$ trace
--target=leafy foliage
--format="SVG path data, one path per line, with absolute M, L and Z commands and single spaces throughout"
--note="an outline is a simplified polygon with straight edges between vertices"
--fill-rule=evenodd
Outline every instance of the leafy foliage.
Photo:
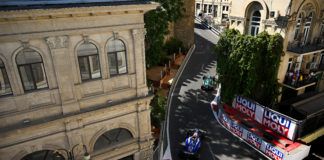
M 183 42 L 173 37 L 165 43 L 164 48 L 164 49 L 168 55 L 172 55 L 173 53 L 177 53 L 179 52 L 179 48 L 183 49 L 184 48 L 183 46 Z
M 235 95 L 239 94 L 255 100 L 264 105 L 271 106 L 277 101 L 277 97 L 279 93 L 279 87 L 277 81 L 277 77 L 283 45 L 283 39 L 280 34 L 273 35 L 263 32 L 254 37 L 249 35 L 242 35 L 236 30 L 231 29 L 224 32 L 221 37 L 215 49 L 218 61 L 217 62 L 217 71 L 219 74 L 219 81 L 222 85 L 221 92 L 222 100 L 226 103 L 231 103 Z
M 152 66 L 157 65 L 160 61 L 166 57 L 166 55 L 163 50 L 164 36 L 164 35 L 168 33 L 168 23 L 166 14 L 161 10 L 154 10 L 145 14 L 144 18 L 145 24 L 146 30 L 147 28 L 147 33 L 145 41 L 146 41 L 146 48 L 147 46 L 146 53 L 146 61 L 147 65 Z
M 152 100 L 150 104 L 152 106 L 151 115 L 151 121 L 152 125 L 157 126 L 155 127 L 160 127 L 161 122 L 164 120 L 165 116 L 165 110 L 166 102 L 166 98 L 162 96 L 156 95 Z
M 160 8 L 148 12 L 144 15 L 145 27 L 147 29 L 146 42 L 146 64 L 149 66 L 153 66 L 158 64 L 165 60 L 166 56 L 166 54 L 163 49 L 164 41 L 164 36 L 169 33 L 168 32 L 168 25 L 170 22 L 174 22 L 179 19 L 182 15 L 182 11 L 184 10 L 182 0 L 155 0 L 156 2 L 160 2 L 161 6 Z

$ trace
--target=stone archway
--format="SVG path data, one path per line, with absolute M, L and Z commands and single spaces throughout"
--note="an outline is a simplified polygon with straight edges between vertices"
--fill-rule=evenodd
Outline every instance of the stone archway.
M 98 151 L 113 147 L 133 139 L 132 133 L 128 130 L 123 128 L 117 128 L 108 131 L 99 136 L 95 143 L 93 147 L 93 151 L 95 152 L 99 152 Z
M 21 160 L 65 160 L 64 156 L 61 155 L 52 150 L 42 150 L 34 152 L 33 152 L 23 157 Z

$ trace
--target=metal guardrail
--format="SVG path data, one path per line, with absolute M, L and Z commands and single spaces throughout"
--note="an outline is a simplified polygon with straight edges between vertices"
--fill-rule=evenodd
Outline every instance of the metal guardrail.
M 154 151 L 153 153 L 154 157 L 154 160 L 162 160 L 164 154 L 166 150 L 168 145 L 169 145 L 168 134 L 169 133 L 168 130 L 167 125 L 168 127 L 169 113 L 170 106 L 172 95 L 173 97 L 173 92 L 177 83 L 179 79 L 180 74 L 182 73 L 186 65 L 195 49 L 195 44 L 193 44 L 187 53 L 187 54 L 184 60 L 173 79 L 173 83 L 171 85 L 168 95 L 166 108 L 165 119 L 161 128 L 160 139 L 157 147 Z
M 197 20 L 199 22 L 205 27 L 209 29 L 210 29 L 210 31 L 217 35 L 220 35 L 221 33 L 222 32 L 218 29 L 217 29 L 214 27 L 205 22 L 200 18 L 196 16 L 195 15 L 195 20 Z

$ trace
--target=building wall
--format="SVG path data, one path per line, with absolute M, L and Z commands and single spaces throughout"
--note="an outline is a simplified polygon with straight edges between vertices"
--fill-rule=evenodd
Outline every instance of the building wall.
M 5 64 L 13 94 L 0 97 L 0 155 L 0 159 L 20 159 L 26 155 L 43 149 L 55 150 L 62 148 L 69 150 L 76 144 L 85 144 L 93 159 L 118 159 L 133 154 L 135 159 L 151 158 L 152 146 L 150 123 L 150 109 L 149 102 L 152 97 L 148 95 L 148 90 L 146 84 L 144 39 L 145 33 L 143 15 L 146 11 L 157 8 L 157 4 L 146 4 L 144 5 L 128 5 L 74 8 L 0 11 L 0 58 Z M 16 56 L 18 52 L 27 48 L 35 49 L 42 57 L 45 70 L 48 88 L 28 92 L 24 91 L 16 62 Z M 98 51 L 102 78 L 85 82 L 81 81 L 78 59 L 76 50 L 83 41 L 88 41 L 97 46 Z M 131 132 L 133 137 L 132 143 L 120 147 L 116 150 L 109 149 L 104 153 L 99 155 L 93 149 L 94 144 L 100 135 L 114 128 L 124 128 Z M 120 39 L 125 43 L 127 56 L 127 74 L 120 75 L 111 77 L 108 70 L 107 42 L 112 39 Z M 82 150 L 78 148 L 77 155 L 83 154 Z
M 283 36 L 285 34 L 283 30 L 284 26 L 280 26 L 281 21 L 283 21 L 278 17 L 281 16 L 285 16 L 287 11 L 287 9 L 289 6 L 289 0 L 273 0 L 269 1 L 259 0 L 240 0 L 236 1 L 232 1 L 232 3 L 230 15 L 230 28 L 234 28 L 239 30 L 242 33 L 248 33 L 248 29 L 247 25 L 249 25 L 251 17 L 251 10 L 255 10 L 253 4 L 257 4 L 261 5 L 262 9 L 260 10 L 261 14 L 261 21 L 260 30 L 262 31 L 267 30 L 270 34 L 279 33 Z M 276 19 L 269 16 L 270 11 L 275 11 L 278 16 Z
M 195 15 L 198 16 L 199 16 L 200 13 L 203 17 L 201 18 L 209 18 L 209 17 L 214 21 L 212 22 L 216 25 L 222 24 L 222 22 L 224 22 L 228 20 L 228 16 L 231 11 L 231 0 L 195 0 Z
M 177 39 L 181 40 L 186 48 L 190 48 L 194 43 L 194 34 L 187 34 L 190 33 L 194 33 L 194 0 L 185 0 L 187 1 L 183 1 L 185 10 L 183 13 L 183 17 L 172 25 L 171 26 L 175 28 L 173 29 L 175 30 L 171 31 Z
M 307 64 L 312 62 L 314 57 L 316 65 L 315 67 L 318 73 L 323 72 L 318 68 L 321 60 L 321 57 L 324 53 L 324 42 L 323 38 L 319 37 L 324 37 L 323 30 L 321 34 L 321 27 L 324 23 L 324 0 L 306 0 L 304 1 L 295 1 L 292 3 L 289 15 L 290 19 L 288 21 L 286 29 L 287 35 L 286 33 L 284 45 L 285 56 L 282 62 L 281 67 L 279 71 L 279 78 L 280 82 L 283 82 L 288 69 L 288 65 L 289 59 L 294 63 L 300 63 L 300 70 L 305 73 L 309 74 L 312 70 L 307 67 Z M 308 12 L 311 11 L 314 13 L 311 24 L 308 36 L 307 42 L 302 42 L 305 47 L 308 47 L 314 45 L 318 46 L 322 46 L 322 48 L 315 49 L 308 52 L 304 52 L 303 54 L 297 54 L 289 50 L 290 46 L 295 43 L 302 41 L 294 39 L 295 36 L 297 23 L 299 14 Z M 324 91 L 323 85 L 323 79 L 318 82 L 317 91 Z M 300 34 L 304 35 L 303 26 L 301 26 L 300 30 Z M 305 88 L 301 90 L 297 92 L 300 94 L 304 92 Z M 305 23 L 306 19 L 304 16 L 301 23 Z M 315 42 L 321 39 L 322 42 L 315 44 Z

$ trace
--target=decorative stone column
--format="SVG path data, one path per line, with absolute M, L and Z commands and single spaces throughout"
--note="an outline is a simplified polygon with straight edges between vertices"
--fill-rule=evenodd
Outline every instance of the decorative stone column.
M 222 18 L 222 10 L 223 12 L 222 7 L 222 2 L 220 2 L 218 6 L 217 15 L 217 19 L 221 24 Z
M 45 39 L 49 47 L 52 56 L 55 72 L 56 77 L 58 85 L 61 102 L 62 106 L 63 114 L 69 114 L 67 113 L 77 112 L 80 110 L 78 104 L 77 106 L 74 90 L 73 76 L 71 76 L 73 73 L 71 65 L 71 60 L 68 53 L 69 37 L 67 36 L 57 36 L 53 37 L 49 37 Z
M 146 96 L 148 93 L 148 89 L 146 83 L 146 69 L 145 56 L 145 52 L 144 41 L 146 32 L 147 31 L 143 28 L 139 29 L 134 29 L 132 30 L 134 49 L 135 65 L 136 77 L 137 97 Z
M 151 134 L 151 129 L 150 114 L 150 110 L 149 103 L 152 97 L 150 98 L 145 100 L 137 103 L 138 129 L 140 151 L 140 155 L 139 155 L 141 160 L 148 160 L 152 159 L 153 153 L 153 142 L 154 144 L 153 138 Z
M 84 153 L 83 146 L 83 140 L 82 136 L 86 136 L 82 133 L 83 123 L 83 122 L 81 118 L 77 118 L 79 119 L 72 119 L 68 120 L 65 122 L 66 132 L 67 141 L 69 145 L 67 149 L 71 150 L 73 149 L 74 155 L 76 157 L 80 158 L 80 156 Z M 74 150 L 73 148 L 74 147 Z

